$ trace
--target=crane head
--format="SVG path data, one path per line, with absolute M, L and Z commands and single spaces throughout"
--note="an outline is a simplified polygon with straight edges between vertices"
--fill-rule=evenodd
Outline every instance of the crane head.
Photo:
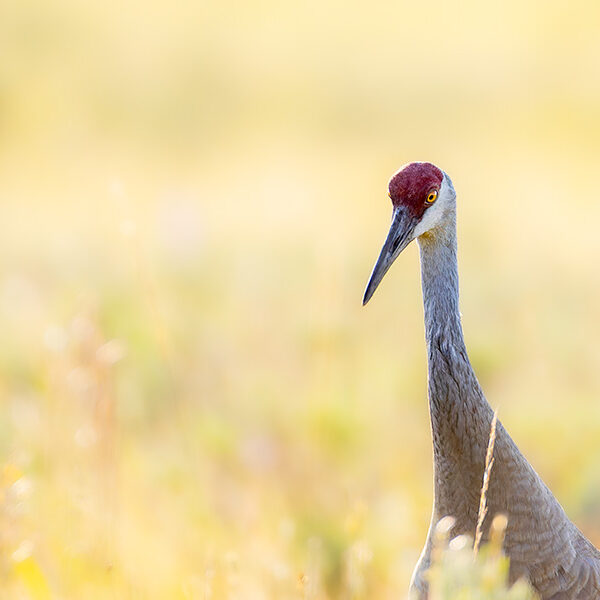
M 441 170 L 430 162 L 413 162 L 403 167 L 393 175 L 389 183 L 389 195 L 393 205 L 392 221 L 388 235 L 373 270 L 363 298 L 363 305 L 368 302 L 391 265 L 398 256 L 414 239 L 427 234 L 447 223 L 450 216 L 455 215 L 455 193 L 449 177 Z

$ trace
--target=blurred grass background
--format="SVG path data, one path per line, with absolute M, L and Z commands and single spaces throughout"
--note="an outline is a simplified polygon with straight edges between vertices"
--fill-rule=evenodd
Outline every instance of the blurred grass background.
M 404 162 L 430 159 L 450 173 L 458 192 L 462 306 L 470 355 L 492 406 L 577 524 L 600 545 L 600 246 L 597 184 L 600 155 L 600 5 L 595 2 L 390 2 L 245 2 L 4 0 L 0 5 L 0 321 L 4 342 L 0 347 L 0 580 L 5 598 L 379 598 L 403 598 L 428 527 L 431 501 L 431 458 L 421 300 L 416 247 L 406 251 L 367 309 L 361 308 L 361 294 L 390 222 L 387 178 Z

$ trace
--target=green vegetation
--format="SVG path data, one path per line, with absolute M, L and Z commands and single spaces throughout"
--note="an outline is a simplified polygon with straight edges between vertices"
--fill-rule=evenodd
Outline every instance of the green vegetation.
M 490 542 L 482 546 L 478 553 L 474 556 L 473 547 L 473 539 L 466 536 L 460 536 L 451 540 L 447 539 L 447 532 L 452 523 L 451 518 L 445 518 L 438 524 L 434 563 L 429 574 L 431 600 L 533 600 L 537 597 L 525 582 L 519 581 L 509 587 L 508 582 L 509 560 L 502 554 L 502 543 L 506 526 L 506 518 L 500 514 L 494 520 L 491 526 Z

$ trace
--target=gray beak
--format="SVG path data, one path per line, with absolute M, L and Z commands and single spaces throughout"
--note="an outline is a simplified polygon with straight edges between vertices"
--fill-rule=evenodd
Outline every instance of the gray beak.
M 393 212 L 392 221 L 389 232 L 373 270 L 369 281 L 366 288 L 363 300 L 363 306 L 367 303 L 373 295 L 384 276 L 398 255 L 402 252 L 413 239 L 413 232 L 418 220 L 410 215 L 404 207 L 396 207 Z

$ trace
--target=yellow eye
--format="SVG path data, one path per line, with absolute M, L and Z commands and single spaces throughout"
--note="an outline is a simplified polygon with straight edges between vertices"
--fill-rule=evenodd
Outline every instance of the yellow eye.
M 435 190 L 433 190 L 429 192 L 426 202 L 429 204 L 431 204 L 436 201 L 437 195 L 437 191 Z

